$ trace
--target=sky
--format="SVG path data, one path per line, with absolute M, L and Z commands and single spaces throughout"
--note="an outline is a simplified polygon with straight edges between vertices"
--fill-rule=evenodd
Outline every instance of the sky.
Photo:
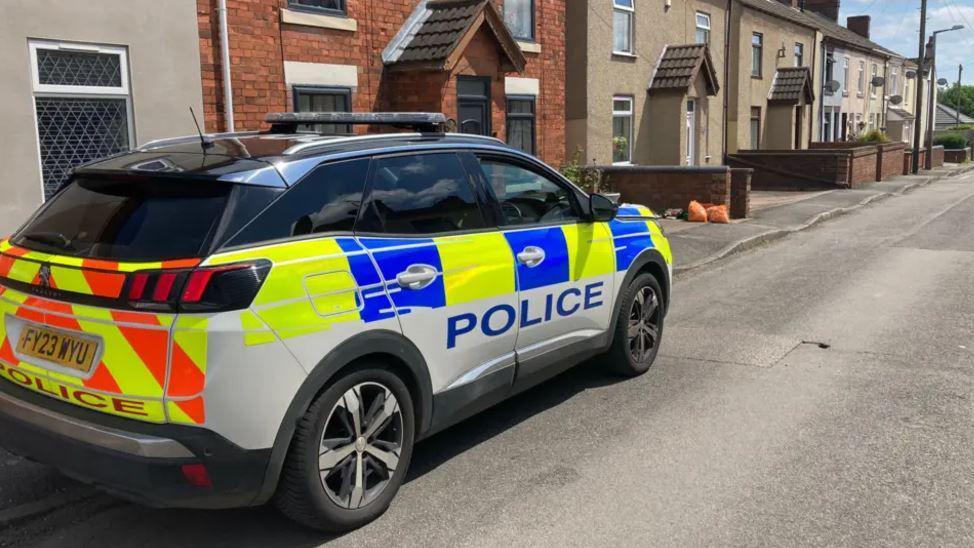
M 958 64 L 963 64 L 965 69 L 963 80 L 966 85 L 974 85 L 974 0 L 928 0 L 928 18 L 927 33 L 957 25 L 965 25 L 964 30 L 938 35 L 938 78 L 946 78 L 952 82 L 956 81 Z M 871 32 L 872 40 L 907 57 L 917 57 L 921 0 L 841 0 L 840 21 L 845 25 L 846 17 L 854 15 L 872 15 Z

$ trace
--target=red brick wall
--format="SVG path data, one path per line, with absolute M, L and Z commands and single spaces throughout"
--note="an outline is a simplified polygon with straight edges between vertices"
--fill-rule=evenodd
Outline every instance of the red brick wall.
M 358 31 L 352 32 L 281 23 L 281 9 L 287 6 L 287 0 L 227 0 L 228 9 L 235 124 L 237 130 L 261 129 L 265 113 L 292 109 L 291 98 L 284 80 L 284 60 L 359 66 L 358 88 L 352 95 L 353 110 L 359 112 L 390 110 L 392 106 L 404 110 L 444 110 L 449 117 L 456 117 L 455 82 L 442 73 L 392 73 L 384 70 L 381 53 L 398 31 L 416 4 L 416 0 L 347 0 L 348 16 L 357 21 Z M 457 70 L 461 74 L 475 74 L 493 77 L 493 131 L 503 140 L 505 115 L 504 76 L 517 76 L 540 79 L 540 95 L 537 99 L 537 154 L 549 163 L 560 165 L 565 157 L 565 0 L 536 0 L 536 35 L 542 48 L 541 54 L 526 53 L 527 64 L 523 74 L 506 74 L 499 72 L 497 46 L 483 35 L 473 40 Z M 207 131 L 225 130 L 217 0 L 197 0 L 203 85 L 204 119 Z M 504 0 L 491 0 L 500 6 Z
M 902 174 L 903 157 L 906 145 L 902 143 L 891 143 L 887 144 L 879 145 L 879 154 L 877 160 L 877 181 L 883 181 Z
M 959 149 L 957 150 L 945 150 L 945 162 L 954 163 L 958 164 L 961 163 L 965 163 L 970 160 L 970 149 Z
M 878 159 L 878 147 L 874 145 L 856 146 L 845 144 L 813 143 L 811 149 L 794 151 L 743 151 L 728 157 L 728 165 L 739 168 L 753 168 L 755 172 L 752 181 L 752 188 L 764 190 L 791 190 L 838 187 L 855 188 L 877 179 Z
M 708 168 L 704 169 L 645 167 L 602 167 L 602 184 L 621 194 L 621 202 L 644 205 L 658 212 L 673 208 L 686 209 L 692 200 L 719 205 L 731 206 L 731 174 L 728 168 Z
M 857 188 L 866 183 L 877 181 L 878 147 L 865 147 L 850 151 L 849 157 L 850 165 L 848 184 L 850 188 Z
M 943 146 L 936 146 L 932 148 L 932 160 L 931 167 L 934 168 L 943 167 L 945 163 L 945 150 Z
M 748 217 L 750 209 L 750 203 L 751 183 L 754 171 L 753 169 L 745 169 L 735 168 L 731 170 L 731 194 L 730 213 L 732 218 L 740 219 Z

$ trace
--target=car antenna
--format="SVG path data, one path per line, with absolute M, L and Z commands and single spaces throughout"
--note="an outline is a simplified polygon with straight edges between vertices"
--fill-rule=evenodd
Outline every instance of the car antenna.
M 206 140 L 205 136 L 201 130 L 198 120 L 192 107 L 189 107 L 190 112 L 193 119 L 201 141 L 201 145 L 204 151 L 210 147 L 214 146 L 212 142 Z

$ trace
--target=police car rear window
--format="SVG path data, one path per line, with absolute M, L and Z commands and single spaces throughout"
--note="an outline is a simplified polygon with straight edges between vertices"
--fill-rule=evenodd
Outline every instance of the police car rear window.
M 94 178 L 80 178 L 59 192 L 13 239 L 20 246 L 59 255 L 121 261 L 153 261 L 200 256 L 222 218 L 233 185 L 190 179 L 155 179 L 121 180 Z

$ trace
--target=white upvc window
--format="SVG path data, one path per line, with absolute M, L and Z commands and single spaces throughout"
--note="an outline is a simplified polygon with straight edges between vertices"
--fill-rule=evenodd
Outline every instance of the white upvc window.
M 869 84 L 871 98 L 876 98 L 877 94 L 877 86 L 874 84 L 878 76 L 878 67 L 876 64 L 872 64 L 871 69 L 871 78 Z
M 50 198 L 66 180 L 69 172 L 74 166 L 130 149 L 134 143 L 127 49 L 123 47 L 42 40 L 30 40 L 29 45 L 32 84 L 44 197 Z
M 696 14 L 696 43 L 708 45 L 710 44 L 710 36 L 712 28 L 711 23 L 711 17 L 708 13 L 698 12 Z
M 850 58 L 846 57 L 845 56 L 844 61 L 843 87 L 842 90 L 844 95 L 848 95 L 850 84 L 851 79 L 850 66 Z
M 634 116 L 633 105 L 633 98 L 626 96 L 614 96 L 613 101 L 612 150 L 612 158 L 613 164 L 630 164 L 632 159 L 633 120 Z
M 613 53 L 625 55 L 634 55 L 634 0 L 613 0 Z
M 857 92 L 860 97 L 864 94 L 865 86 L 865 62 L 860 60 L 859 64 L 858 81 L 858 85 Z

